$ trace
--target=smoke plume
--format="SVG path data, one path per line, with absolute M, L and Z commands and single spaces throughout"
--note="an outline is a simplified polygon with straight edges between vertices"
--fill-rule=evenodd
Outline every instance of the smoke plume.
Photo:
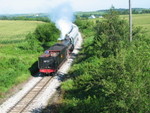
M 51 20 L 55 23 L 57 28 L 61 31 L 61 35 L 59 39 L 61 40 L 65 38 L 66 33 L 68 33 L 70 31 L 72 23 L 74 19 L 73 10 L 71 6 L 71 3 L 66 1 L 67 2 L 64 2 L 58 6 L 57 6 L 51 10 L 50 16 Z

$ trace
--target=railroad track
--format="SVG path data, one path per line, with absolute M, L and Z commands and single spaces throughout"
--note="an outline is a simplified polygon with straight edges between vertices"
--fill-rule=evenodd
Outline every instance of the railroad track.
M 41 90 L 44 90 L 50 82 L 53 77 L 51 76 L 46 76 L 42 78 L 29 92 L 19 101 L 7 112 L 10 113 L 18 113 L 29 112 L 28 109 L 29 111 L 28 107 L 33 104 L 32 103 L 34 100 L 35 102 L 36 97 L 43 91 Z

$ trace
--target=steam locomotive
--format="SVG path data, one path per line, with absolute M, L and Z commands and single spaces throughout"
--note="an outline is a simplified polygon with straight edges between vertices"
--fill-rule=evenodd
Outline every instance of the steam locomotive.
M 78 27 L 76 25 L 72 24 L 72 28 L 71 29 L 66 35 L 64 39 L 59 43 L 57 43 L 49 48 L 49 49 L 46 50 L 44 54 L 43 54 L 39 57 L 38 62 L 39 72 L 46 74 L 51 74 L 56 72 L 68 57 L 71 52 L 73 51 L 74 47 L 77 42 L 78 38 Z

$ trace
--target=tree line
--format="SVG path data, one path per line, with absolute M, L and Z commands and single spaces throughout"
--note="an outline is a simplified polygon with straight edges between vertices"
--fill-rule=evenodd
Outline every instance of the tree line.
M 150 13 L 150 9 L 145 9 L 141 10 L 133 9 L 132 12 L 134 14 L 146 14 Z M 124 15 L 125 14 L 129 14 L 129 10 L 127 9 L 122 11 L 117 11 L 121 14 Z
M 93 15 L 98 18 L 99 17 L 104 15 L 109 11 L 107 10 L 100 10 L 98 11 L 85 13 L 83 12 L 84 13 L 81 12 L 77 13 L 76 16 L 82 18 L 88 18 L 92 15 Z M 132 14 L 149 14 L 150 13 L 150 9 L 135 8 L 134 8 L 132 10 Z M 127 9 L 113 9 L 117 12 L 119 13 L 117 14 L 124 15 L 128 15 L 129 14 L 129 10 Z
M 16 16 L 12 17 L 6 16 L 0 16 L 0 20 L 24 20 L 33 21 L 37 21 L 50 22 L 50 19 L 48 17 L 40 16 Z

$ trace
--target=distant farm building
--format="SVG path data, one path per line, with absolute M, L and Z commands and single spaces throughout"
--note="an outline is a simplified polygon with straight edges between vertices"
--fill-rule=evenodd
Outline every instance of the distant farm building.
M 93 15 L 92 15 L 88 18 L 90 19 L 94 19 L 97 18 Z

